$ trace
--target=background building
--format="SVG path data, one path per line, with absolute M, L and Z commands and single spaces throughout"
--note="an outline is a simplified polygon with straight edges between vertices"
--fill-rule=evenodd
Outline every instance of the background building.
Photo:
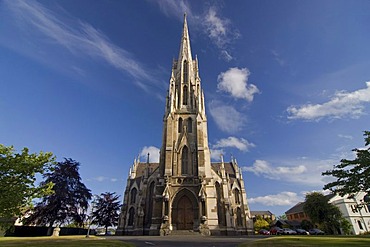
M 255 221 L 255 220 L 257 216 L 261 216 L 263 219 L 267 220 L 271 221 L 270 222 L 275 220 L 276 218 L 276 217 L 272 212 L 268 211 L 251 211 L 251 216 L 254 221 Z
M 366 192 L 359 192 L 352 196 L 347 196 L 342 197 L 338 195 L 336 195 L 330 198 L 329 202 L 334 205 L 338 207 L 342 213 L 344 218 L 348 220 L 352 226 L 352 230 L 351 228 L 352 233 L 357 235 L 365 233 L 370 231 L 370 205 L 368 200 L 367 203 L 365 199 Z
M 343 216 L 352 226 L 351 230 L 352 234 L 358 235 L 370 231 L 370 206 L 369 201 L 365 200 L 366 192 L 359 192 L 352 196 L 345 195 L 344 197 L 337 195 L 331 194 L 326 196 L 330 203 L 338 207 L 341 212 Z M 303 208 L 304 206 L 304 202 L 299 202 L 285 213 L 289 221 L 295 221 L 300 223 L 303 220 L 310 220 L 308 216 L 304 212 Z

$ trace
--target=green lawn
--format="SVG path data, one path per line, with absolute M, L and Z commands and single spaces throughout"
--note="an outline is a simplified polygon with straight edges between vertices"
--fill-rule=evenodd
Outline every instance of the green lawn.
M 370 236 L 276 236 L 278 237 L 273 237 L 262 239 L 249 243 L 238 245 L 241 247 L 263 247 L 267 246 L 278 247 L 288 247 L 292 246 L 296 247 L 315 246 L 327 246 L 334 247 L 339 246 L 337 247 L 352 246 L 350 247 L 357 246 L 370 246 Z
M 132 245 L 123 242 L 119 240 L 106 239 L 103 237 L 97 237 L 93 236 L 87 239 L 85 236 L 61 236 L 59 237 L 0 237 L 0 246 L 3 247 L 13 246 L 26 247 L 31 247 L 48 246 L 52 247 L 57 246 L 80 247 L 86 246 L 99 247 L 132 247 Z

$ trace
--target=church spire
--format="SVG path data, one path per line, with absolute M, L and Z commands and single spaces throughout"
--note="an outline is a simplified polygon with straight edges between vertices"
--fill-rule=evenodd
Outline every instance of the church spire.
M 180 49 L 179 53 L 178 62 L 180 63 L 184 60 L 186 60 L 190 62 L 192 61 L 192 58 L 190 46 L 190 40 L 189 35 L 187 22 L 186 13 L 184 15 L 184 20 L 182 36 L 181 41 Z

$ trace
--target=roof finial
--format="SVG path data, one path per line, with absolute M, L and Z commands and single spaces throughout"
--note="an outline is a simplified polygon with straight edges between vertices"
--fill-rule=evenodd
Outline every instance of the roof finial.
M 149 163 L 149 159 L 150 153 L 148 153 L 147 156 L 147 163 Z

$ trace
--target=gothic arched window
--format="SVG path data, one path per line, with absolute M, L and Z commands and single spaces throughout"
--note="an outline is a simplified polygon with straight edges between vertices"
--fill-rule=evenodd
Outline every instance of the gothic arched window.
M 131 190 L 130 199 L 131 204 L 134 204 L 136 201 L 137 190 L 138 189 L 134 188 Z
M 183 105 L 187 105 L 188 103 L 188 87 L 185 85 L 183 88 Z
M 222 226 L 226 225 L 225 212 L 225 210 L 223 202 L 223 192 L 221 187 L 219 183 L 217 182 L 216 181 L 215 188 L 216 186 L 217 204 L 217 210 L 218 220 L 218 224 Z
M 133 226 L 135 213 L 135 210 L 132 206 L 129 211 L 128 226 Z
M 242 212 L 239 206 L 237 209 L 236 216 L 237 214 L 237 226 L 243 226 Z
M 148 195 L 147 206 L 148 204 L 147 210 L 147 214 L 145 215 L 146 219 L 146 224 L 147 226 L 151 224 L 153 212 L 153 199 L 155 187 L 155 182 L 151 182 L 150 187 L 149 185 Z
M 192 119 L 190 116 L 187 121 L 187 128 L 189 133 L 192 133 L 192 128 L 193 122 L 192 124 Z
M 234 192 L 235 202 L 236 204 L 240 204 L 240 193 L 238 189 L 235 189 Z
M 178 123 L 178 133 L 181 133 L 182 131 L 182 126 L 183 122 L 182 118 L 179 118 Z
M 185 60 L 183 64 L 183 81 L 184 83 L 188 83 L 188 62 Z
M 182 150 L 181 167 L 182 174 L 184 175 L 189 173 L 189 156 L 188 147 L 186 146 L 184 146 Z

